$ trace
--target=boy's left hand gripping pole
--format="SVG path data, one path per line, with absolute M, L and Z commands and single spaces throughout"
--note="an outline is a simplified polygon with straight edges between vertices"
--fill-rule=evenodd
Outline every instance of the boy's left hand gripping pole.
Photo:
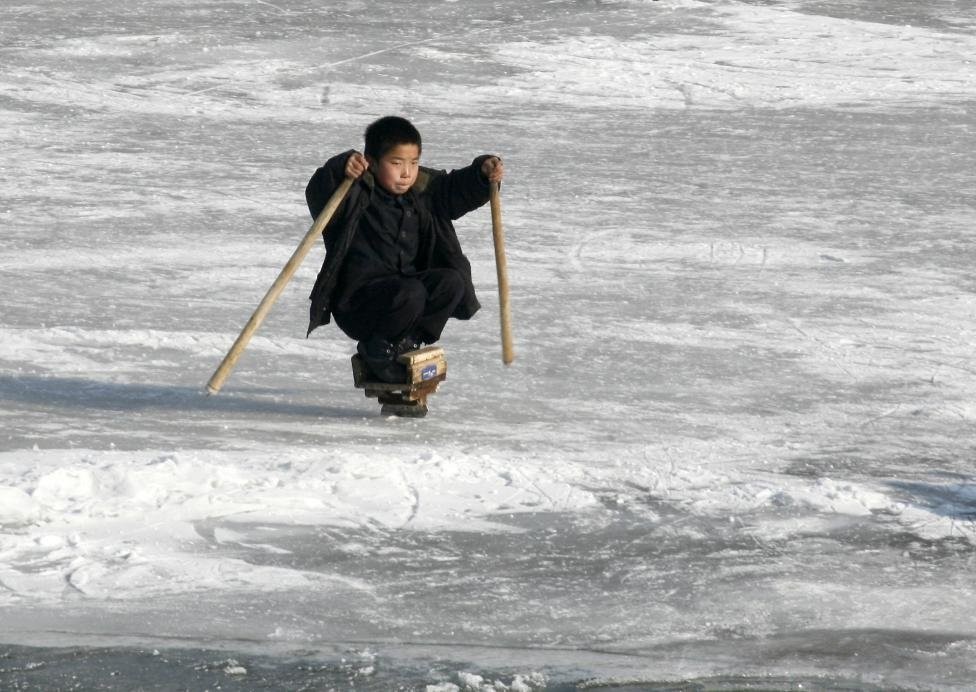
M 253 335 L 264 320 L 272 307 L 310 250 L 321 235 L 337 209 L 341 204 L 355 179 L 346 177 L 336 190 L 270 288 L 256 309 L 231 348 L 207 384 L 206 391 L 210 396 L 218 393 Z

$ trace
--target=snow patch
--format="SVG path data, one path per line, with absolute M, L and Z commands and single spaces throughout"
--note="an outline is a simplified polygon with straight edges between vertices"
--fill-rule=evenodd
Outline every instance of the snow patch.
M 27 493 L 20 488 L 4 486 L 0 486 L 0 526 L 14 526 L 22 524 L 27 524 L 37 521 L 41 513 L 39 504 Z
M 129 598 L 199 589 L 284 590 L 315 584 L 364 592 L 370 588 L 354 580 L 288 568 L 252 565 L 241 558 L 207 554 L 220 546 L 242 547 L 267 553 L 288 554 L 287 550 L 268 541 L 256 542 L 226 526 L 238 522 L 428 530 L 512 531 L 493 516 L 529 512 L 580 512 L 599 504 L 591 492 L 580 487 L 584 473 L 572 467 L 553 478 L 546 462 L 519 459 L 506 461 L 454 452 L 442 454 L 418 450 L 393 453 L 387 450 L 357 452 L 344 449 L 340 454 L 325 449 L 286 453 L 183 451 L 178 453 L 46 451 L 0 453 L 0 497 L 5 525 L 20 527 L 16 533 L 4 533 L 0 558 L 7 567 L 2 581 L 18 598 L 59 599 L 66 589 L 94 598 Z M 208 533 L 198 527 L 216 519 L 225 523 Z M 48 566 L 42 573 L 29 567 L 40 560 Z
M 427 685 L 425 689 L 429 692 L 529 692 L 544 689 L 547 683 L 546 677 L 540 673 L 516 674 L 508 684 L 503 679 L 493 679 L 470 672 L 461 671 L 456 674 L 457 683 L 449 682 Z

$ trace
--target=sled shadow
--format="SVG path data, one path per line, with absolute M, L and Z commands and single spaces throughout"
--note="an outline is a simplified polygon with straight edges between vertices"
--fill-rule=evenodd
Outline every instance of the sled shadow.
M 155 383 L 118 383 L 79 378 L 0 375 L 0 401 L 13 402 L 32 407 L 53 407 L 86 410 L 124 411 L 166 410 L 204 414 L 213 413 L 261 414 L 302 417 L 362 418 L 365 410 L 321 405 L 291 403 L 283 400 L 294 396 L 294 390 L 246 388 L 237 387 L 218 396 L 208 396 L 203 388 Z

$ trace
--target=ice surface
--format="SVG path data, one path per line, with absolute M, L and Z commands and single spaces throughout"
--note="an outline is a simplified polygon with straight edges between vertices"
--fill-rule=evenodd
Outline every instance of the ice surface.
M 162 677 L 236 690 L 278 681 L 451 689 L 569 689 L 583 679 L 637 683 L 686 680 L 967 688 L 976 677 L 974 424 L 976 293 L 972 272 L 976 3 L 865 0 L 518 2 L 341 2 L 95 2 L 20 3 L 2 10 L 0 41 L 0 282 L 0 642 L 62 648 L 4 648 L 0 685 L 58 685 L 62 671 L 110 686 L 102 671 L 114 666 L 141 685 Z M 505 157 L 504 211 L 518 360 L 501 365 L 494 265 L 487 209 L 458 222 L 484 308 L 470 323 L 452 322 L 444 337 L 451 372 L 424 420 L 387 419 L 351 385 L 351 344 L 330 325 L 304 340 L 308 291 L 322 251 L 307 260 L 218 397 L 204 397 L 202 387 L 309 225 L 302 193 L 309 174 L 330 154 L 360 145 L 364 125 L 387 112 L 408 115 L 425 133 L 424 162 L 450 169 L 486 151 Z

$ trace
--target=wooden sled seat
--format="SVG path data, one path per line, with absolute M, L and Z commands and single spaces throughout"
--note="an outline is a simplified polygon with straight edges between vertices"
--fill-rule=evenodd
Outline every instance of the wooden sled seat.
M 365 389 L 365 396 L 369 398 L 377 398 L 382 407 L 381 414 L 411 417 L 425 417 L 428 411 L 427 398 L 436 391 L 439 383 L 446 379 L 447 366 L 443 348 L 436 346 L 428 346 L 402 354 L 398 359 L 406 368 L 406 377 L 404 383 L 391 383 L 369 380 L 369 374 L 364 361 L 359 354 L 352 355 L 352 367 L 355 387 Z

